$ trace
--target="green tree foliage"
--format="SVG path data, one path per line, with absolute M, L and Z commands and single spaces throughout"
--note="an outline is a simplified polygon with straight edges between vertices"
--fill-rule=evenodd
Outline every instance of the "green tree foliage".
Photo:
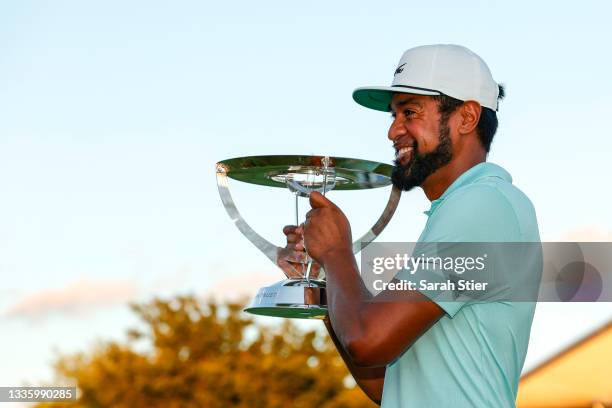
M 212 302 L 202 302 L 193 297 L 179 297 L 169 301 L 157 300 L 132 307 L 144 323 L 144 330 L 128 330 L 128 339 L 124 343 L 114 342 L 106 343 L 89 352 L 61 357 L 55 365 L 56 373 L 66 381 L 77 385 L 79 397 L 76 402 L 66 403 L 38 404 L 37 407 L 205 407 L 210 408 L 243 407 L 256 408 L 317 407 L 330 408 L 374 406 L 357 387 L 350 387 L 349 374 L 329 338 L 315 331 L 302 331 L 288 319 L 275 329 L 263 326 L 244 313 L 240 304 L 218 305 Z

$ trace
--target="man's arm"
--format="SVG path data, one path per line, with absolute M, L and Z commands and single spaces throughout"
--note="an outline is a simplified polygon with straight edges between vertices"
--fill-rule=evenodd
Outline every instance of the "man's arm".
M 331 323 L 328 317 L 325 317 L 324 323 L 332 340 L 341 356 L 356 382 L 362 390 L 371 400 L 377 404 L 381 402 L 386 368 L 385 366 L 377 367 L 363 367 L 355 365 L 340 343 L 334 331 Z
M 325 268 L 327 283 L 326 287 L 329 316 L 338 340 L 354 364 L 367 367 L 387 365 L 396 359 L 426 331 L 444 315 L 443 309 L 423 295 L 417 292 L 403 293 L 401 301 L 382 301 L 377 297 L 376 301 L 372 301 L 372 296 L 363 284 L 352 250 L 352 238 L 348 221 L 340 209 L 319 193 L 311 193 L 310 202 L 313 209 L 308 213 L 304 232 L 305 242 L 309 255 Z
M 382 393 L 385 371 L 385 366 L 377 367 L 365 367 L 357 366 L 351 359 L 340 343 L 333 328 L 329 317 L 325 317 L 324 323 L 333 342 L 336 348 L 356 382 L 368 397 L 375 403 L 380 404 Z M 279 252 L 278 264 L 288 277 L 293 278 L 301 278 L 303 273 L 302 270 L 303 264 L 297 263 L 304 258 L 305 252 L 303 242 L 303 228 L 296 226 L 285 226 L 283 231 L 287 238 L 287 242 L 286 247 Z M 316 262 L 313 266 L 313 271 L 318 271 L 320 267 Z
M 372 302 L 372 297 L 363 284 L 352 252 L 334 252 L 329 253 L 320 260 L 327 273 L 327 296 L 329 315 L 341 343 L 345 348 L 354 363 L 365 366 L 377 366 L 390 364 L 417 340 L 425 332 L 443 316 L 444 312 L 437 304 L 417 292 L 402 293 L 402 300 L 378 299 Z

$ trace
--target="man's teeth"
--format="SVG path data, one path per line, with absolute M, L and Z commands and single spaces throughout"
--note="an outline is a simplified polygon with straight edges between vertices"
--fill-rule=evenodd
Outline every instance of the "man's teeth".
M 396 152 L 396 158 L 399 159 L 400 159 L 405 156 L 410 155 L 412 154 L 413 148 L 414 147 L 403 147 Z

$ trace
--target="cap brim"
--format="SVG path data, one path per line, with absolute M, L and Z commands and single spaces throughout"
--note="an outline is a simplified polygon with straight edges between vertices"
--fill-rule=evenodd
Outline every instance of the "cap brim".
M 414 88 L 405 86 L 392 86 L 390 87 L 361 87 L 354 90 L 352 95 L 354 100 L 361 105 L 368 108 L 380 111 L 389 112 L 392 98 L 394 93 L 402 93 L 423 95 L 427 95 L 431 96 L 436 95 L 440 95 L 440 92 L 418 88 Z

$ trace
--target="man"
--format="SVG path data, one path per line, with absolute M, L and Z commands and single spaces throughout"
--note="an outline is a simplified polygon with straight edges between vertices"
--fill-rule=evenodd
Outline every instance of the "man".
M 371 399 L 385 407 L 513 407 L 515 402 L 519 376 L 524 362 L 534 309 L 534 302 L 491 301 L 487 302 L 445 302 L 425 293 L 411 291 L 403 301 L 375 302 L 362 281 L 351 247 L 352 239 L 350 225 L 341 210 L 321 194 L 313 193 L 310 198 L 312 208 L 304 225 L 286 227 L 287 247 L 296 261 L 307 247 L 309 255 L 326 271 L 329 316 L 325 322 L 331 336 L 358 384 Z M 396 151 L 392 182 L 406 192 L 419 185 L 431 202 L 426 226 L 418 242 L 539 242 L 539 236 L 535 212 L 528 198 L 512 184 L 511 176 L 501 167 L 485 162 L 496 129 L 498 101 L 504 96 L 503 88 L 496 83 L 484 61 L 468 49 L 453 45 L 431 45 L 410 49 L 404 53 L 395 71 L 392 86 L 359 88 L 352 95 L 356 102 L 368 108 L 391 112 L 393 121 L 387 134 Z

